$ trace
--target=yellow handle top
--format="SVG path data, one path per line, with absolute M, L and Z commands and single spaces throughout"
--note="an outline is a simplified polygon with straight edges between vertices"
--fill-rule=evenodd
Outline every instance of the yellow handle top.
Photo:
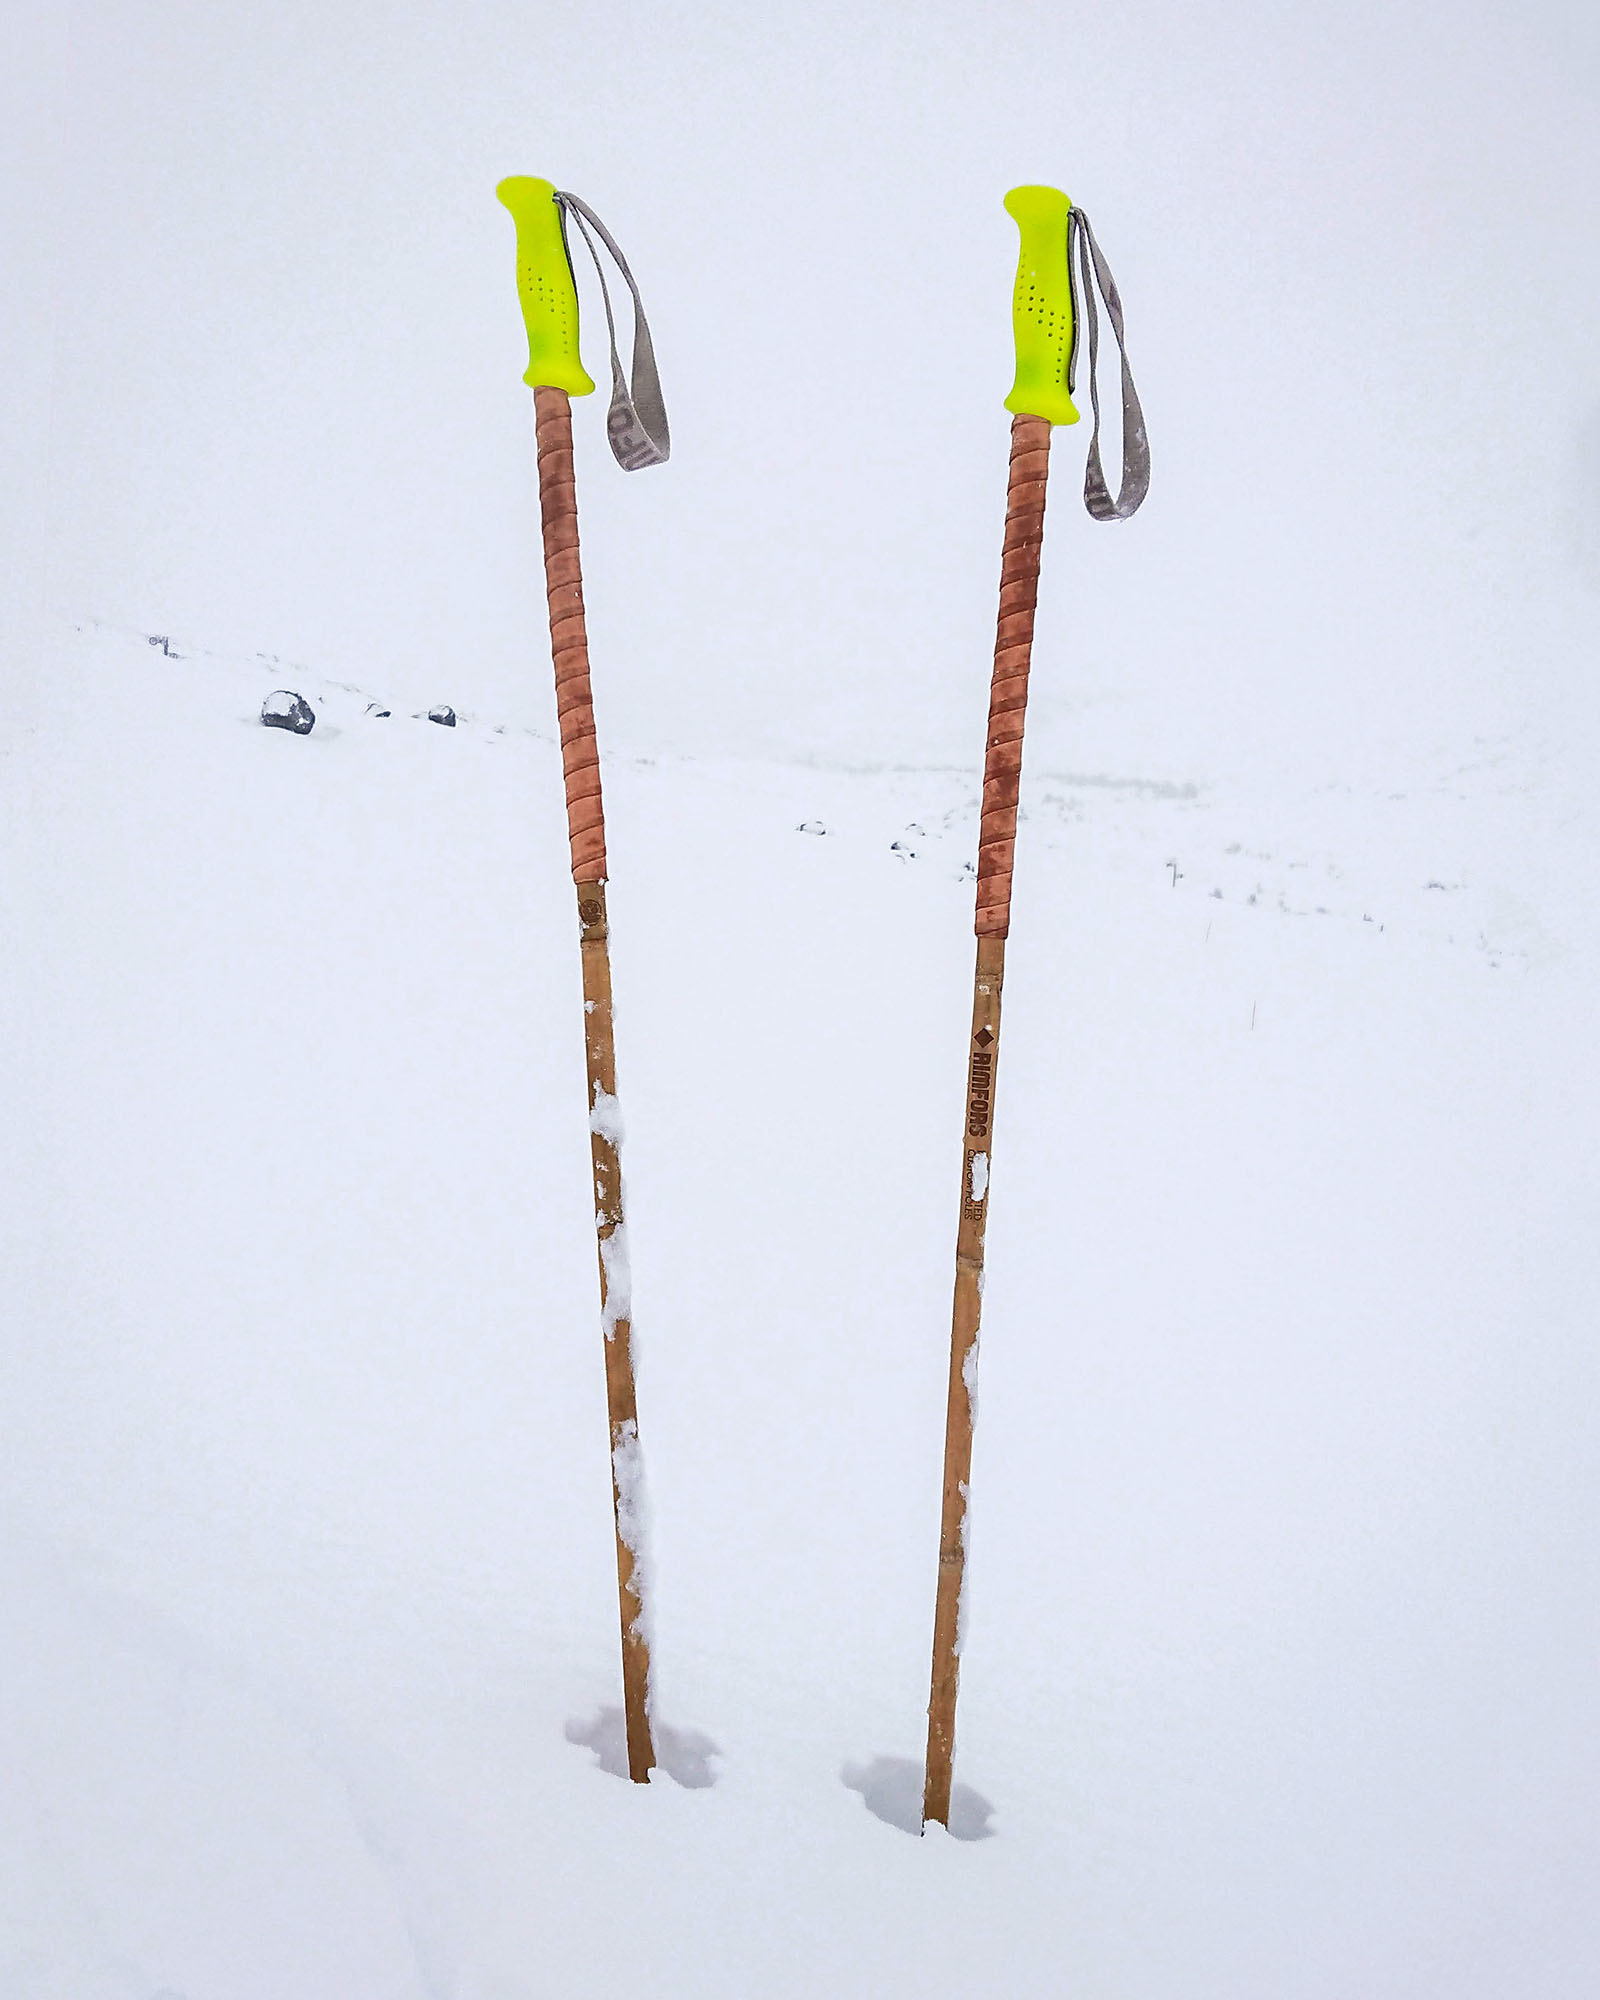
M 531 387 L 552 386 L 577 396 L 593 392 L 595 385 L 581 363 L 578 338 L 578 301 L 552 181 L 515 175 L 502 181 L 495 192 L 511 214 L 516 225 L 518 290 L 529 341 L 529 365 L 523 379 Z
M 1018 224 L 1021 241 L 1013 304 L 1016 363 L 1015 383 L 1004 405 L 1009 412 L 1039 416 L 1054 424 L 1070 424 L 1080 420 L 1065 385 L 1073 337 L 1073 313 L 1068 261 L 1068 219 L 1072 203 L 1062 191 L 1044 186 L 1024 186 L 1009 191 L 1003 204 Z

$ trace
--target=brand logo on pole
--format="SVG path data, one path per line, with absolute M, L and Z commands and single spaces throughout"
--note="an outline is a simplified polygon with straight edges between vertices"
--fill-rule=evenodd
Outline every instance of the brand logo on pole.
M 970 1137 L 984 1137 L 988 1133 L 993 1091 L 994 1059 L 992 1052 L 980 1048 L 974 1050 L 969 1071 L 969 1117 L 967 1130 Z M 985 1029 L 975 1040 L 981 1040 Z

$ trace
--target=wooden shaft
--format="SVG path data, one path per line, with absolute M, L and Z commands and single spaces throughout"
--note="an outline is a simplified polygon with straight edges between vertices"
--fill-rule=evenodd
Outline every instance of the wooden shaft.
M 577 884 L 583 981 L 592 1160 L 612 1466 L 626 1732 L 630 1778 L 645 1783 L 655 1760 L 648 1713 L 649 1653 L 638 1565 L 641 1532 L 634 1482 L 637 1478 L 638 1426 L 631 1348 L 631 1297 L 617 1132 L 613 1014 L 604 883 L 596 881 Z
M 1042 541 L 1051 425 L 1043 418 L 1018 414 L 1013 419 L 999 612 L 987 736 L 979 848 L 975 928 L 978 936 L 1005 937 L 1008 931 L 1025 714 Z
M 978 938 L 966 1097 L 966 1119 L 956 1261 L 939 1552 L 923 1818 L 948 1824 L 959 1669 L 960 1615 L 964 1573 L 993 1111 L 999 1040 L 1005 945 L 1000 937 Z
M 640 1578 L 641 1536 L 637 1409 L 631 1350 L 631 1305 L 617 1124 L 613 1012 L 606 909 L 604 824 L 582 593 L 569 400 L 563 390 L 541 386 L 535 390 L 536 426 L 546 577 L 573 871 L 579 915 L 591 1147 L 609 1424 L 628 1766 L 632 1780 L 645 1784 L 655 1761 L 648 1712 L 650 1662 Z
M 607 871 L 600 771 L 593 711 L 582 584 L 569 396 L 561 389 L 541 385 L 535 389 L 536 434 L 547 593 L 574 883 L 605 880 Z
M 1013 419 L 1000 595 L 983 784 L 975 922 L 977 941 L 954 1293 L 939 1555 L 922 1819 L 948 1825 L 959 1669 L 985 1238 L 1006 937 L 1008 932 L 1027 690 L 1041 554 L 1051 425 L 1043 418 L 1018 414 Z

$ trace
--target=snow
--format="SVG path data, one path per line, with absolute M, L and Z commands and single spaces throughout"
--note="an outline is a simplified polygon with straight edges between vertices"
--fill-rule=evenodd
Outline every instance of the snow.
M 609 1234 L 599 1237 L 599 1255 L 604 1277 L 604 1302 L 601 1312 L 602 1327 L 607 1341 L 614 1339 L 617 1321 L 631 1322 L 633 1317 L 631 1268 L 628 1245 L 627 1224 L 623 1222 L 616 1225 Z
M 986 1151 L 975 1151 L 969 1158 L 969 1198 L 974 1203 L 980 1203 L 985 1199 L 988 1187 L 989 1169 L 988 1155 Z
M 970 963 L 976 775 L 614 755 L 606 766 L 613 946 L 640 1311 L 639 1432 L 649 1453 L 657 1781 L 638 1791 L 615 1776 L 620 1674 L 578 962 L 555 746 L 524 728 L 366 716 L 381 680 L 301 671 L 320 724 L 303 740 L 255 720 L 275 670 L 181 633 L 155 666 L 171 699 L 127 710 L 120 691 L 153 668 L 143 635 L 89 627 L 52 638 L 39 723 L 7 760 L 4 817 L 8 1096 L 3 1617 L 0 1964 L 23 1996 L 421 1995 L 480 2000 L 616 1991 L 617 1910 L 626 1908 L 627 1984 L 662 1995 L 1053 1991 L 1068 1949 L 1083 1994 L 1586 1993 L 1598 1968 L 1595 1403 L 1595 939 L 1587 819 L 1544 813 L 1550 766 L 1526 743 L 1387 793 L 1216 785 L 1158 765 L 1115 785 L 1043 766 L 1027 775 L 995 1139 L 1008 1164 L 988 1228 L 983 1410 L 971 1482 L 985 1519 L 981 1591 L 963 1616 L 956 1839 L 910 1837 L 925 1729 Z M 890 853 L 909 820 L 925 828 L 916 870 Z
M 961 1589 L 958 1601 L 954 1650 L 958 1658 L 962 1653 L 966 1642 L 971 1603 L 971 1527 L 972 1513 L 970 1488 L 967 1482 L 961 1482 L 959 1488 L 963 1504 L 960 1528 L 962 1555 Z M 975 1374 L 974 1350 L 970 1351 L 963 1368 L 963 1376 L 975 1420 L 975 1399 L 972 1380 Z
M 1559 5 L 801 9 L 482 8 L 143 9 L 14 9 L 0 79 L 8 199 L 0 406 L 0 1259 L 0 1993 L 7 2000 L 988 2000 L 1592 2000 L 1600 1985 L 1600 1469 L 1597 1465 L 1600 487 L 1594 10 Z M 1101 528 L 1078 505 L 1085 426 L 1055 439 L 987 1221 L 977 1582 L 967 1596 L 950 1832 L 919 1837 L 972 965 L 973 870 L 1004 485 L 1014 239 L 1000 195 L 1037 176 L 1084 200 L 1119 280 L 1157 475 L 1137 521 Z M 599 206 L 640 277 L 674 428 L 672 464 L 625 478 L 604 444 L 604 389 L 573 412 L 604 800 L 630 1239 L 610 1249 L 613 1310 L 638 1292 L 657 1778 L 626 1783 L 604 1366 L 580 981 L 520 322 L 500 176 L 549 172 Z M 309 736 L 260 726 L 261 701 L 290 687 L 316 707 Z M 650 84 L 618 109 L 618 50 Z M 627 1439 L 628 1533 L 646 1511 Z
M 597 1083 L 594 1087 L 593 1103 L 590 1118 L 590 1131 L 619 1148 L 625 1137 L 618 1096 L 607 1092 Z M 594 1003 L 585 1001 L 585 1011 L 589 1011 Z
M 968 1398 L 970 1418 L 975 1427 L 977 1414 L 977 1377 L 981 1340 L 975 1336 L 968 1348 L 962 1362 L 962 1380 Z
M 613 1475 L 617 1491 L 617 1525 L 619 1536 L 634 1558 L 633 1589 L 640 1606 L 632 1628 L 650 1642 L 653 1636 L 648 1490 L 637 1422 L 626 1419 L 612 1453 Z

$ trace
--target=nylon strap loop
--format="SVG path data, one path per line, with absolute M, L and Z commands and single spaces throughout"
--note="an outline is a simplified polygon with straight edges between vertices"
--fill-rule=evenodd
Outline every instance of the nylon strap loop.
M 1143 415 L 1126 352 L 1122 306 L 1116 284 L 1083 210 L 1075 205 L 1069 211 L 1068 267 L 1074 298 L 1074 334 L 1068 361 L 1068 393 L 1075 387 L 1080 312 L 1087 325 L 1090 394 L 1093 424 L 1085 474 L 1084 501 L 1090 516 L 1101 521 L 1127 519 L 1135 513 L 1149 491 L 1150 455 Z M 1122 424 L 1122 473 L 1119 493 L 1113 501 L 1106 482 L 1100 449 L 1101 413 L 1097 379 L 1099 329 L 1095 293 L 1097 283 L 1118 346 L 1120 361 Z
M 575 194 L 557 189 L 555 198 L 562 212 L 563 231 L 569 213 L 576 222 L 597 270 L 607 319 L 612 373 L 612 399 L 607 418 L 607 432 L 615 458 L 626 471 L 666 462 L 670 454 L 670 435 L 651 339 L 638 285 L 622 252 L 595 212 Z M 624 374 L 619 356 L 612 304 L 595 234 L 609 251 L 632 295 L 634 310 L 633 368 L 631 386 Z

